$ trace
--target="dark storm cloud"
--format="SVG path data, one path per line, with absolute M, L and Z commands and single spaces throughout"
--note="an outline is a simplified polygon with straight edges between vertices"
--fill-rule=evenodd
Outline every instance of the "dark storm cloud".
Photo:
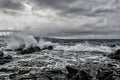
M 0 8 L 3 9 L 14 9 L 12 10 L 22 9 L 23 6 L 22 5 L 19 1 L 13 0 L 0 0 Z
M 36 2 L 36 4 L 37 2 L 40 7 L 41 5 L 45 7 L 48 6 L 46 7 L 50 7 L 58 9 L 62 9 L 66 8 L 68 4 L 73 2 L 77 0 L 35 0 Z
M 103 1 L 91 0 L 35 0 L 39 7 L 44 8 L 50 8 L 61 11 L 59 13 L 59 15 L 65 16 L 67 15 L 71 15 L 70 14 L 75 16 L 76 15 L 92 16 L 90 17 L 94 16 L 98 16 L 101 15 L 99 16 L 106 14 L 115 12 L 116 8 L 112 8 L 116 5 L 117 5 L 117 0 L 110 1 L 108 0 Z M 104 8 L 105 5 L 105 7 L 108 6 L 107 8 Z M 96 8 L 95 10 L 93 9 Z

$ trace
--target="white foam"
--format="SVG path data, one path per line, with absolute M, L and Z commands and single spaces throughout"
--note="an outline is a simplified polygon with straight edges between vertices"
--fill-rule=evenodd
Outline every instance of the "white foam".
M 11 38 L 7 40 L 7 47 L 5 48 L 9 49 L 13 49 L 13 50 L 22 46 L 24 46 L 24 48 L 28 48 L 28 47 L 37 45 L 37 42 L 32 35 L 29 35 L 21 33 L 18 33 L 10 35 Z
M 24 48 L 27 48 L 33 46 L 37 46 L 41 48 L 47 47 L 50 46 L 54 46 L 54 50 L 70 51 L 89 51 L 93 52 L 91 51 L 104 52 L 110 53 L 114 51 L 115 51 L 115 50 L 120 48 L 119 46 L 118 46 L 114 48 L 108 47 L 110 46 L 100 45 L 94 45 L 87 43 L 89 42 L 83 43 L 78 43 L 74 45 L 61 45 L 58 43 L 53 43 L 49 41 L 44 41 L 42 38 L 41 40 L 37 42 L 35 38 L 31 35 L 20 33 L 15 33 L 17 34 L 12 34 L 11 37 L 7 42 L 7 47 L 5 48 L 9 49 L 13 49 L 13 50 L 22 46 L 24 46 Z
M 59 50 L 68 51 L 92 51 L 105 52 L 109 53 L 113 52 L 114 49 L 108 46 L 98 45 L 92 45 L 88 43 L 80 43 L 72 46 L 64 45 L 59 45 L 55 47 L 55 50 Z
M 41 48 L 47 47 L 50 46 L 55 46 L 58 45 L 49 41 L 46 41 L 42 39 L 38 42 L 38 46 Z

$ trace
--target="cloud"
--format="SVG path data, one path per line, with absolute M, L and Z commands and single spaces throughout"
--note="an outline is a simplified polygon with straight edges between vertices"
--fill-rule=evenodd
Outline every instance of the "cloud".
M 100 0 L 102 1 L 96 0 L 35 0 L 37 5 L 40 7 L 45 8 L 51 8 L 57 11 L 59 11 L 59 14 L 63 16 L 71 15 L 75 16 L 77 15 L 90 16 L 94 16 L 92 17 L 96 16 L 107 15 L 107 13 L 114 13 L 119 6 L 118 2 L 119 3 L 117 0 Z
M 0 0 L 0 27 L 3 29 L 21 29 L 30 34 L 34 34 L 38 36 L 62 36 L 67 36 L 71 35 L 76 36 L 74 35 L 87 36 L 92 35 L 91 37 L 95 35 L 95 36 L 100 35 L 110 35 L 114 37 L 117 37 L 113 35 L 119 34 L 120 28 L 119 29 L 120 23 L 119 24 L 120 18 L 120 14 L 119 16 L 120 8 L 120 1 L 118 0 Z M 99 36 L 99 37 L 103 38 L 100 36 Z
M 22 5 L 19 1 L 15 0 L 0 0 L 0 8 L 3 9 L 13 9 L 17 10 L 18 9 L 22 9 L 23 6 Z

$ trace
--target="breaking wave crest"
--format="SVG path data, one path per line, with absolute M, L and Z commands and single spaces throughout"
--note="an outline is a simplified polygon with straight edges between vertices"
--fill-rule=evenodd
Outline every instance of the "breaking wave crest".
M 62 45 L 58 43 L 53 43 L 49 41 L 45 41 L 44 39 L 41 39 L 38 41 L 31 35 L 24 34 L 20 33 L 16 34 L 12 34 L 10 39 L 8 40 L 7 41 L 7 47 L 5 48 L 10 49 L 15 50 L 15 49 L 20 47 L 24 47 L 24 49 L 28 48 L 32 46 L 37 46 L 41 48 L 43 48 L 47 46 L 53 46 L 54 48 L 54 50 L 70 51 L 88 51 L 92 52 L 94 51 L 101 52 L 105 52 L 110 53 L 114 51 L 119 48 L 119 46 L 113 47 L 106 46 L 101 44 L 102 45 L 94 45 L 87 43 L 89 42 L 85 43 L 77 43 L 74 45 Z
M 110 53 L 116 50 L 117 48 L 118 50 L 118 47 L 112 48 L 108 46 L 100 45 L 92 45 L 88 43 L 81 43 L 74 45 L 70 46 L 66 45 L 63 46 L 63 45 L 56 46 L 55 49 L 56 50 L 70 51 L 84 51 L 97 52 L 105 52 Z

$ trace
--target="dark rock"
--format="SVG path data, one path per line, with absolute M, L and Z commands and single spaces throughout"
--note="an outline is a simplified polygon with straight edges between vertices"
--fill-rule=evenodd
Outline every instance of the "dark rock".
M 67 78 L 69 79 L 76 75 L 79 71 L 74 67 L 68 66 L 66 66 L 66 68 L 68 72 Z
M 66 80 L 66 75 L 62 70 L 56 69 L 58 70 L 54 69 L 56 70 L 50 70 L 46 71 L 43 75 L 49 80 Z
M 17 74 L 15 73 L 11 74 L 10 73 L 9 77 L 11 80 L 15 80 Z
M 30 72 L 30 70 L 22 70 L 17 73 L 20 75 L 25 74 Z
M 39 47 L 35 46 L 33 47 L 32 47 L 19 51 L 18 54 L 30 54 L 34 52 L 40 51 L 41 49 Z
M 4 53 L 0 51 L 0 57 L 1 59 L 4 55 Z
M 6 68 L 2 68 L 1 67 L 0 72 L 8 72 L 8 69 Z
M 78 73 L 78 69 L 75 67 L 70 66 L 66 66 L 67 71 L 70 73 L 74 73 L 74 74 Z
M 41 50 L 53 50 L 53 46 L 46 46 Z
M 5 49 L 5 51 L 14 51 L 11 49 Z
M 92 79 L 92 75 L 91 77 L 85 70 L 79 70 L 75 67 L 66 66 L 67 71 L 69 72 L 67 76 L 68 79 L 73 80 L 91 80 Z
M 60 70 L 49 70 L 51 71 L 47 71 L 47 72 L 55 74 L 60 74 L 64 73 Z
M 12 56 L 9 55 L 3 58 L 5 59 L 3 61 L 7 63 L 7 62 L 11 62 L 12 60 Z
M 109 54 L 108 57 L 112 59 L 115 59 L 120 60 L 120 49 L 116 51 L 114 52 L 116 53 Z
M 4 59 L 12 59 L 12 56 L 8 55 L 9 56 L 4 57 Z
M 12 61 L 12 56 L 8 55 L 8 56 L 0 58 L 0 65 L 3 65 L 4 64 Z
M 96 77 L 98 80 L 116 80 L 120 80 L 120 76 L 119 77 L 120 74 L 117 73 L 115 69 L 110 68 L 104 69 L 102 68 L 98 70 L 98 73 Z M 116 79 L 116 77 L 117 77 L 117 78 Z M 118 79 L 118 78 L 119 78 L 119 79 Z
M 0 65 L 6 64 L 5 63 L 4 59 L 0 59 Z
M 48 46 L 48 50 L 53 50 L 53 46 Z
M 116 45 L 110 45 L 110 47 L 116 47 Z
M 86 71 L 82 70 L 80 72 L 80 80 L 91 80 L 92 78 L 93 77 L 89 75 Z

